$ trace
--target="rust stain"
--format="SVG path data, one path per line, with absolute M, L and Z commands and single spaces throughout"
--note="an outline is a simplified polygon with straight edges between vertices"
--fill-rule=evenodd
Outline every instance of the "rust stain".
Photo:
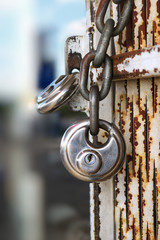
M 91 70 L 89 74 L 90 76 L 90 82 L 92 86 L 94 84 L 94 80 L 92 79 L 94 79 L 94 75 L 92 71 Z
M 133 36 L 134 32 L 133 33 L 134 28 L 133 30 L 133 23 L 132 25 L 133 21 L 133 10 L 132 12 L 127 25 L 126 28 L 126 44 L 127 52 L 133 49 L 133 38 L 134 40 Z
M 153 180 L 153 193 L 152 191 L 153 197 L 154 206 L 153 210 L 154 226 L 154 236 L 156 240 L 158 239 L 158 194 L 157 179 L 157 169 L 155 167 L 155 163 L 154 161 L 154 165 Z
M 121 53 L 121 48 L 122 38 L 122 34 L 121 34 L 117 36 L 117 40 L 116 45 L 118 52 L 115 53 L 119 54 Z M 117 5 L 116 8 L 117 9 L 115 9 L 118 14 L 118 19 L 119 17 L 119 5 Z M 117 21 L 117 19 L 114 20 Z
M 147 0 L 146 16 L 148 20 L 150 18 L 151 10 L 151 1 L 149 0 Z
M 155 109 L 155 82 L 153 77 L 152 79 L 152 87 L 151 88 L 152 96 L 153 106 L 152 104 L 153 110 L 153 115 L 154 117 Z
M 145 68 L 141 71 L 135 68 L 131 74 L 124 70 L 118 71 L 117 65 L 125 62 L 126 67 L 129 63 L 128 58 L 132 59 L 136 56 L 140 56 L 144 52 L 150 53 L 153 49 L 151 46 L 155 44 L 160 44 L 160 1 L 144 0 L 134 0 L 133 13 L 124 32 L 120 36 L 116 38 L 115 45 L 116 53 L 122 53 L 112 57 L 114 68 L 114 77 L 118 75 L 118 79 L 127 79 L 124 85 L 124 81 L 119 84 L 120 88 L 116 93 L 115 107 L 115 120 L 126 140 L 127 149 L 126 162 L 120 172 L 114 177 L 115 187 L 115 216 L 117 236 L 115 239 L 126 239 L 131 240 L 126 236 L 132 236 L 135 240 L 152 239 L 158 240 L 158 231 L 160 223 L 158 209 L 160 189 L 158 186 L 160 180 L 159 174 L 159 170 L 156 166 L 158 160 L 154 156 L 152 146 L 155 142 L 154 135 L 151 128 L 154 123 L 160 108 L 158 86 L 154 78 L 146 79 L 146 85 L 148 89 L 141 87 L 145 85 L 141 78 L 151 73 Z M 134 86 L 136 88 L 132 90 L 128 83 L 130 78 L 134 78 L 138 79 Z M 101 0 L 97 15 L 99 14 L 106 0 Z M 98 74 L 97 80 L 102 82 L 102 73 Z M 120 16 L 123 4 L 117 6 Z M 149 191 L 153 201 L 146 199 Z M 159 70 L 156 66 L 153 70 L 156 75 Z M 160 47 L 156 50 L 160 53 Z M 153 216 L 150 216 L 150 208 Z M 160 151 L 156 154 L 160 156 Z M 144 49 L 148 46 L 151 48 Z M 152 164 L 154 161 L 154 169 Z M 135 203 L 134 210 L 132 208 Z M 151 182 L 152 186 L 149 185 Z
M 118 205 L 117 197 L 120 192 L 120 189 L 118 188 L 119 178 L 118 180 L 118 175 L 116 175 L 114 179 L 115 185 L 115 206 L 119 206 Z
M 96 18 L 98 18 L 103 9 L 106 4 L 106 0 L 101 0 L 98 7 L 96 14 Z
M 160 44 L 160 4 L 159 0 L 156 2 L 156 13 L 153 21 L 154 31 L 154 40 L 155 44 Z
M 142 225 L 143 221 L 143 214 L 144 216 L 143 212 L 142 199 L 142 173 L 141 169 L 142 165 L 142 157 L 140 157 L 139 160 L 139 168 L 138 175 L 139 191 L 138 202 L 139 206 L 138 204 L 139 210 L 139 216 L 140 230 L 140 234 L 142 240 L 142 229 L 143 223 Z
M 157 113 L 158 99 L 158 88 L 157 84 L 154 84 L 154 113 Z
M 120 224 L 119 238 L 121 240 L 125 239 L 124 238 L 123 230 L 123 226 L 122 213 L 123 210 L 121 210 L 120 217 L 120 222 L 119 226 Z
M 68 66 L 67 64 L 68 68 L 68 73 L 71 74 L 74 69 L 80 70 L 80 65 L 82 60 L 82 56 L 81 54 L 76 52 L 72 53 L 72 51 L 70 51 L 70 52 L 67 57 L 68 57 L 67 62 Z
M 137 106 L 140 111 L 139 116 L 135 115 L 133 107 L 133 101 L 132 96 L 128 96 L 126 100 L 127 100 L 127 109 L 130 113 L 130 126 L 129 130 L 131 134 L 130 135 L 130 141 L 132 145 L 132 155 L 128 154 L 126 157 L 127 161 L 126 170 L 125 180 L 124 185 L 125 185 L 126 207 L 126 215 L 127 231 L 130 231 L 130 229 L 133 229 L 133 236 L 137 239 L 145 239 L 145 232 L 146 210 L 149 206 L 148 207 L 147 199 L 145 199 L 146 189 L 147 184 L 152 180 L 150 174 L 151 170 L 150 166 L 151 162 L 151 145 L 154 137 L 150 136 L 151 126 L 151 122 L 154 116 L 149 114 L 152 112 L 148 110 L 149 98 L 147 101 L 147 98 L 143 99 L 141 98 L 140 93 L 141 90 L 139 84 L 139 79 L 137 82 L 137 99 L 135 99 Z M 132 210 L 130 209 L 130 205 L 133 204 L 133 200 L 132 189 L 130 189 L 130 184 L 133 178 L 137 178 L 139 185 L 139 214 L 140 230 L 140 234 L 141 238 L 136 238 L 135 232 L 138 234 L 139 231 L 136 225 L 136 219 L 134 216 L 134 223 L 131 225 L 129 224 L 130 220 L 133 216 Z M 136 132 L 140 129 L 143 130 L 143 135 L 144 155 L 140 156 L 138 152 L 133 148 L 137 149 L 136 146 L 138 146 L 138 140 L 139 136 Z M 139 155 L 139 168 L 138 175 L 132 174 L 130 162 L 132 162 L 133 159 L 135 162 Z M 154 225 L 155 230 L 153 232 L 150 223 L 148 223 L 148 229 L 146 233 L 149 239 L 153 239 L 153 235 L 156 230 L 157 232 L 157 227 Z M 122 103 L 124 99 L 123 95 L 119 93 L 119 97 L 120 101 L 117 103 L 118 109 L 118 113 L 119 111 L 122 115 L 121 111 L 122 107 Z M 119 185 L 116 193 L 116 198 L 121 192 Z M 119 228 L 121 229 L 119 234 L 124 235 L 124 229 Z M 134 162 L 132 166 L 136 166 L 138 163 Z M 120 203 L 117 200 L 116 204 L 118 207 Z M 123 217 L 121 223 L 124 227 Z M 157 190 L 154 190 L 154 196 L 156 195 L 155 192 Z M 122 127 L 121 124 L 123 125 L 121 120 L 120 127 Z M 146 157 L 146 163 L 143 162 Z M 154 212 L 156 211 L 156 207 L 154 207 Z M 156 213 L 155 216 L 154 221 L 156 221 Z M 123 174 L 122 170 L 119 174 Z M 153 89 L 150 89 L 151 93 Z M 146 175 L 144 171 L 144 170 L 146 170 Z M 117 183 L 118 181 L 118 175 L 117 177 Z M 153 204 L 155 200 L 156 201 L 154 197 Z M 142 122 L 139 121 L 141 118 Z M 152 80 L 149 81 L 152 83 Z
M 142 124 L 138 121 L 138 117 L 134 117 L 134 124 L 136 131 L 141 125 Z
M 92 0 L 90 2 L 90 13 L 91 19 L 91 23 L 94 23 L 95 22 L 95 18 L 96 14 L 95 12 L 94 1 Z
M 97 81 L 102 82 L 103 78 L 103 72 L 99 73 L 97 75 Z
M 149 182 L 150 178 L 149 174 L 150 170 L 150 164 L 149 164 L 151 148 L 150 143 L 152 142 L 149 139 L 149 134 L 151 129 L 151 125 L 150 118 L 148 113 L 147 102 L 147 97 L 146 99 L 146 103 L 144 104 L 145 110 L 142 110 L 141 108 L 140 114 L 142 114 L 142 119 L 144 122 L 144 129 L 143 133 L 144 137 L 143 144 L 144 142 L 144 149 L 146 157 L 146 167 L 147 179 Z
M 101 187 L 100 189 L 99 183 L 93 183 L 94 185 L 94 210 L 95 226 L 95 240 L 101 240 L 100 235 L 99 237 L 100 227 L 100 218 L 99 213 L 100 203 L 99 196 L 101 192 Z
M 137 38 L 138 38 L 136 30 L 137 30 L 137 24 L 139 16 L 138 13 L 136 3 L 137 2 L 133 1 L 133 20 L 132 24 L 133 28 L 132 26 L 133 32 L 133 49 L 138 49 L 138 47 L 136 43 L 137 43 Z
M 125 134 L 125 125 L 126 123 L 124 119 L 125 113 L 120 110 L 120 121 L 119 125 L 120 123 L 120 128 L 123 135 Z M 121 102 L 123 99 L 123 95 L 120 96 Z M 121 109 L 121 106 L 120 107 Z
M 147 46 L 147 33 L 146 24 L 147 26 L 146 19 L 146 0 L 142 0 L 142 4 L 141 15 L 142 21 L 140 26 L 139 27 L 139 48 L 146 48 Z
M 155 47 L 151 48 L 140 49 L 133 51 L 112 56 L 113 64 L 113 78 L 116 79 L 121 80 L 119 79 L 137 78 L 143 77 L 147 76 L 147 77 L 155 75 L 159 76 L 160 74 L 160 70 L 157 68 L 153 68 L 152 70 L 146 67 L 140 71 L 139 68 L 135 69 L 132 70 L 132 72 L 127 70 L 127 66 L 130 64 L 131 60 L 136 61 L 136 57 L 138 56 L 142 56 L 142 65 L 143 63 L 143 53 L 151 53 L 151 51 L 154 57 L 154 51 L 155 53 L 155 54 L 160 51 L 160 49 L 159 47 L 153 48 Z M 119 66 L 121 65 L 124 66 L 120 68 L 123 70 L 119 70 Z M 152 62 L 152 59 L 151 60 Z

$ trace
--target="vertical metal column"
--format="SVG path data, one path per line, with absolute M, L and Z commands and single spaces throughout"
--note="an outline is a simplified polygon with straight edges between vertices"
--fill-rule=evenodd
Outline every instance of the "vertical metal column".
M 119 81 L 115 83 L 115 101 L 114 105 L 115 111 L 115 122 L 120 128 L 125 138 L 127 147 L 126 157 L 126 161 L 123 168 L 114 180 L 115 188 L 115 239 L 160 239 L 160 177 L 160 102 L 159 90 L 160 86 L 160 78 L 153 76 L 149 78 Z M 133 14 L 127 27 L 120 36 L 115 41 L 116 54 L 127 52 L 134 50 L 141 49 L 155 45 L 160 44 L 160 1 L 156 0 L 134 0 L 134 5 Z M 116 9 L 114 8 L 113 12 L 116 19 Z M 144 59 L 141 63 L 143 68 L 143 63 Z
M 109 180 L 99 184 L 96 183 L 90 184 L 90 209 L 91 231 L 91 240 L 105 239 L 114 239 L 114 198 L 113 179 Z M 90 49 L 96 49 L 99 39 L 100 35 L 95 25 L 95 17 L 96 13 L 100 0 L 86 0 L 87 18 L 87 25 L 88 33 L 89 37 Z M 113 94 L 112 88 L 107 98 L 100 102 L 100 118 L 112 122 L 113 116 Z M 102 81 L 102 68 L 100 69 L 91 69 L 90 77 L 92 76 L 91 80 L 101 85 Z M 99 141 L 104 142 L 106 141 L 105 133 L 101 132 L 99 137 L 100 137 Z M 106 18 L 110 17 L 110 10 L 106 14 Z M 107 54 L 112 55 L 110 46 Z
M 125 163 L 121 171 L 114 178 L 99 184 L 90 184 L 90 204 L 91 220 L 91 240 L 121 240 L 160 239 L 160 68 L 157 63 L 160 59 L 160 0 L 133 0 L 133 11 L 127 26 L 120 36 L 115 37 L 109 54 L 113 55 L 114 69 L 114 80 L 112 89 L 108 97 L 100 103 L 100 118 L 110 121 L 114 121 L 121 130 L 124 136 L 126 143 L 126 156 Z M 90 49 L 96 49 L 97 43 L 99 39 L 99 34 L 95 26 L 95 16 L 100 0 L 86 0 L 87 20 L 87 34 L 83 38 L 80 53 L 84 56 Z M 73 99 L 70 105 L 75 110 L 80 110 L 89 113 L 88 104 L 79 96 Z M 110 9 L 106 17 L 111 16 L 116 22 L 122 10 L 123 2 L 118 6 L 111 1 Z M 89 76 L 91 80 L 101 85 L 102 69 L 91 69 Z M 101 141 L 105 141 L 105 137 L 102 131 L 101 136 Z M 115 53 L 111 52 L 113 48 Z M 74 45 L 70 48 L 74 49 Z
M 110 240 L 115 239 L 138 239 L 160 239 L 160 143 L 160 98 L 159 94 L 160 86 L 160 78 L 152 76 L 149 78 L 138 78 L 142 73 L 135 68 L 135 75 L 138 79 L 131 80 L 129 75 L 124 79 L 115 82 L 115 89 L 113 101 L 113 106 L 114 114 L 113 118 L 116 124 L 121 130 L 125 138 L 127 150 L 126 155 L 126 160 L 122 170 L 117 175 L 115 178 L 104 183 L 91 185 L 91 199 L 93 214 L 91 215 L 92 231 L 92 239 Z M 123 54 L 134 50 L 143 49 L 155 45 L 160 44 L 160 1 L 144 0 L 134 0 L 133 14 L 128 25 L 121 35 L 114 39 L 115 49 L 115 54 Z M 116 22 L 120 11 L 122 6 L 118 9 L 117 5 L 111 3 L 111 15 Z M 87 1 L 88 5 L 97 7 L 98 1 Z M 141 62 L 144 76 L 147 71 L 143 65 L 144 58 Z M 107 103 L 105 119 L 108 119 L 108 109 L 109 105 Z M 93 8 L 90 12 L 92 17 L 94 14 Z M 155 74 L 159 69 L 154 69 Z M 113 200 L 113 209 L 112 206 L 112 199 Z

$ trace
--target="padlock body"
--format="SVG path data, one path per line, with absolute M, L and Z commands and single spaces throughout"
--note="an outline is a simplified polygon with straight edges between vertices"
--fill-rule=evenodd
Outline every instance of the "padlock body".
M 90 182 L 98 182 L 103 181 L 114 176 L 118 172 L 122 166 L 124 162 L 125 152 L 125 143 L 122 135 L 118 129 L 115 125 L 101 119 L 99 122 L 100 127 L 108 132 L 108 138 L 107 143 L 96 146 L 91 143 L 88 139 L 88 136 L 90 121 L 87 119 L 77 122 L 66 131 L 62 139 L 61 144 L 61 149 L 60 151 L 62 160 L 67 170 L 73 175 L 79 179 Z

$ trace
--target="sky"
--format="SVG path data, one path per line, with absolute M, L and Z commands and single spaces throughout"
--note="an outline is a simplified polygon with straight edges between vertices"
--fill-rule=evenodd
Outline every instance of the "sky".
M 55 24 L 59 26 L 60 27 L 72 21 L 76 20 L 80 20 L 85 17 L 85 0 L 35 0 L 35 9 L 40 22 L 41 22 L 41 25 L 45 24 Z
M 85 0 L 36 0 L 35 8 L 36 10 L 37 21 L 37 25 L 44 29 L 50 26 L 52 28 L 50 29 L 55 29 L 57 36 L 56 34 L 56 38 L 54 41 L 55 48 L 54 50 L 56 58 L 57 63 L 58 61 L 56 75 L 59 76 L 60 74 L 64 74 L 64 49 L 65 41 L 69 36 L 78 35 L 83 35 L 85 32 L 85 18 L 86 14 L 85 9 Z
M 79 35 L 77 34 L 83 35 L 85 31 L 85 18 L 86 14 L 85 9 L 85 0 L 14 0 L 0 0 L 0 76 L 1 92 L 0 96 L 6 96 L 7 91 L 11 90 L 8 95 L 13 95 L 14 91 L 21 91 L 21 86 L 26 84 L 25 80 L 33 77 L 30 73 L 26 78 L 26 75 L 29 68 L 26 67 L 30 61 L 32 52 L 32 43 L 30 34 L 32 31 L 36 33 L 47 30 L 49 29 L 55 33 L 50 40 L 48 47 L 51 56 L 56 59 L 57 65 L 57 69 L 56 76 L 64 74 L 64 49 L 65 41 L 68 36 Z

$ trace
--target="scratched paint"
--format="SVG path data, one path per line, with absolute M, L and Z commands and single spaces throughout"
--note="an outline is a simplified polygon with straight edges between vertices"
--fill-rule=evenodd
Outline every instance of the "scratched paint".
M 114 87 L 107 99 L 100 103 L 100 117 L 109 121 L 114 121 L 123 133 L 126 143 L 126 153 L 125 164 L 119 173 L 112 179 L 97 185 L 91 184 L 90 198 L 91 208 L 91 240 L 106 240 L 110 239 L 119 240 L 125 239 L 127 240 L 160 239 L 160 133 L 160 83 L 158 62 L 159 56 L 158 52 L 160 41 L 160 0 L 134 0 L 133 11 L 126 28 L 120 36 L 116 36 L 114 40 L 115 54 L 120 56 L 113 57 L 113 63 L 116 58 L 116 64 L 117 78 L 118 80 L 118 73 L 123 76 L 119 82 L 115 79 Z M 96 49 L 99 37 L 100 36 L 95 26 L 95 14 L 100 0 L 86 0 L 87 22 L 87 30 L 82 42 L 78 43 L 78 38 L 76 39 L 78 50 L 82 57 L 90 50 Z M 79 94 L 74 98 L 70 104 L 73 110 L 78 110 L 83 111 L 89 114 L 89 105 Z M 110 13 L 116 23 L 123 6 L 111 3 Z M 96 70 L 91 68 L 91 80 L 101 85 L 102 69 Z M 73 52 L 77 51 L 76 43 L 72 41 L 68 48 L 68 54 L 72 48 Z M 102 132 L 101 141 L 105 137 Z M 108 11 L 106 18 L 110 15 Z M 109 53 L 112 53 L 111 47 Z M 128 78 L 135 78 L 133 80 Z
M 160 217 L 158 209 L 159 197 L 158 199 L 159 188 L 159 184 L 157 180 L 157 175 L 160 169 L 159 149 L 160 137 L 158 133 L 160 129 L 159 122 L 160 118 L 159 113 L 159 108 L 160 100 L 158 91 L 160 87 L 160 82 L 156 80 L 156 82 L 152 79 L 141 79 L 143 80 L 132 81 L 134 80 L 116 83 L 116 99 L 115 103 L 116 107 L 116 123 L 120 128 L 125 138 L 127 150 L 126 151 L 126 162 L 123 168 L 117 176 L 115 180 L 116 189 L 115 220 L 117 236 L 117 239 L 148 239 L 159 239 L 159 219 Z M 121 90 L 121 94 L 117 93 Z
M 160 76 L 160 70 L 159 66 L 160 58 L 160 46 L 158 45 L 151 48 L 147 48 L 130 52 L 123 54 L 113 56 L 113 63 L 114 69 L 113 73 L 114 77 L 114 80 L 121 80 L 137 78 L 144 78 Z
M 118 64 L 117 69 L 118 67 L 118 71 L 128 71 L 126 72 L 131 73 L 135 71 L 136 71 L 136 68 L 141 74 L 142 72 L 143 74 L 144 68 L 146 72 L 152 72 L 153 76 L 154 74 L 154 69 L 157 69 L 158 73 L 160 70 L 158 69 L 159 67 L 159 61 L 158 61 L 160 57 L 159 50 L 157 49 L 154 50 L 156 51 L 148 52 L 142 52 L 142 54 L 141 55 L 137 55 L 133 58 L 126 58 L 124 62 L 120 64 Z
M 159 35 L 159 26 L 160 20 L 159 16 L 160 10 L 158 1 L 143 0 L 134 0 L 134 5 L 132 22 L 127 27 L 133 29 L 133 38 L 131 42 L 127 32 L 126 36 L 127 54 L 131 51 L 152 47 L 151 51 L 144 50 L 139 54 L 132 58 L 126 58 L 124 62 L 119 62 L 119 72 L 127 71 L 129 77 L 130 72 L 132 75 L 136 68 L 139 79 L 122 81 L 115 83 L 115 121 L 121 130 L 126 141 L 126 157 L 123 169 L 119 172 L 115 178 L 115 239 L 117 240 L 128 239 L 160 239 L 160 203 L 160 186 L 159 181 L 160 163 L 160 156 L 159 152 L 160 141 L 159 132 L 160 128 L 159 123 L 160 118 L 159 113 L 160 100 L 159 95 L 160 81 L 156 74 L 159 70 L 156 60 L 159 58 L 158 51 L 158 47 L 152 48 L 153 45 L 160 44 Z M 147 73 L 149 78 L 142 79 L 141 77 L 147 77 Z M 120 51 L 115 53 L 120 55 Z

